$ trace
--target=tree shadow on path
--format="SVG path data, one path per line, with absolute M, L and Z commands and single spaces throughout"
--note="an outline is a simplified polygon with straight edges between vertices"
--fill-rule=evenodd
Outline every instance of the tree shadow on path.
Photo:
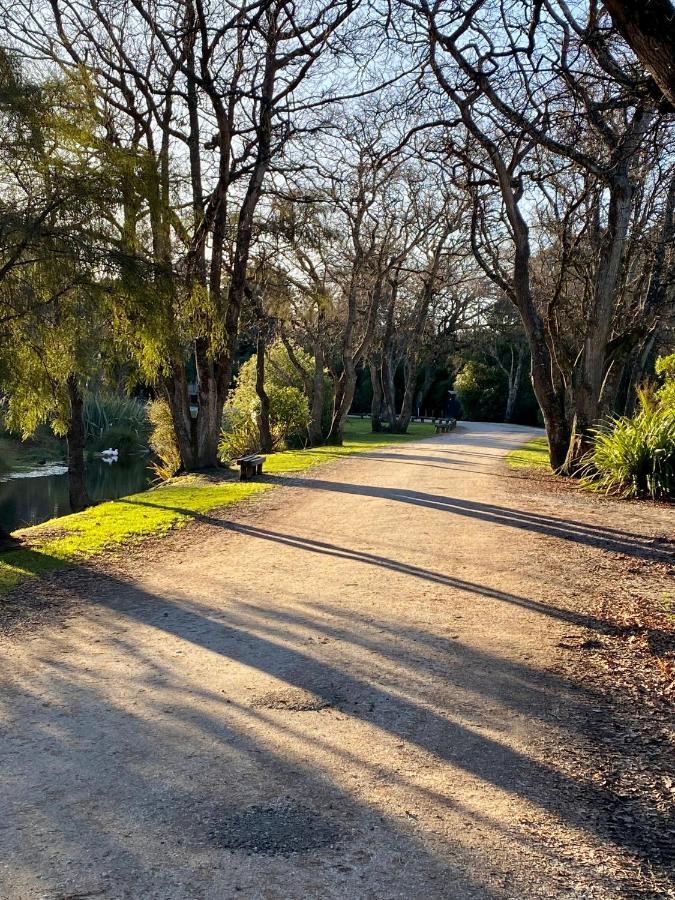
M 675 541 L 666 537 L 656 539 L 643 535 L 592 523 L 540 514 L 519 509 L 424 492 L 410 489 L 336 482 L 312 478 L 308 479 L 279 478 L 275 480 L 290 486 L 362 496 L 410 504 L 459 516 L 463 516 L 503 526 L 537 533 L 601 549 L 635 556 L 669 561 L 675 557 Z
M 508 794 L 513 793 L 582 830 L 586 830 L 629 851 L 650 857 L 656 867 L 663 861 L 654 852 L 654 834 L 667 833 L 671 825 L 668 816 L 632 797 L 624 806 L 632 824 L 615 825 L 603 819 L 601 812 L 611 799 L 600 786 L 587 781 L 573 779 L 561 771 L 477 730 L 455 722 L 451 706 L 443 711 L 404 695 L 405 682 L 387 687 L 317 657 L 290 643 L 287 628 L 292 625 L 315 627 L 291 611 L 285 617 L 285 628 L 266 634 L 272 616 L 262 609 L 257 623 L 240 620 L 236 603 L 233 609 L 221 608 L 215 621 L 210 615 L 212 606 L 172 600 L 125 585 L 124 600 L 114 606 L 127 617 L 146 624 L 325 699 L 334 705 L 336 694 L 350 699 L 346 710 L 352 716 L 419 747 L 423 751 Z M 512 661 L 505 670 L 499 657 L 482 662 L 491 669 L 493 678 L 475 677 L 464 684 L 464 690 L 487 694 L 501 703 L 513 693 L 503 685 L 503 677 L 518 678 L 524 691 L 533 691 L 532 703 L 541 703 L 540 689 L 547 690 L 540 673 Z M 397 659 L 401 653 L 397 646 L 386 647 L 386 641 L 374 652 Z M 342 640 L 358 643 L 359 622 L 355 620 Z M 549 697 L 561 700 L 553 685 L 548 686 Z M 461 664 L 463 649 L 461 645 L 454 650 Z M 528 702 L 524 702 L 521 711 L 527 713 Z M 447 676 L 452 684 L 452 669 Z

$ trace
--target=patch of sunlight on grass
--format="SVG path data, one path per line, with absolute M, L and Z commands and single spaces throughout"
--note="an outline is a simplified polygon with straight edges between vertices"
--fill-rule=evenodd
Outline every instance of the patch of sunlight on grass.
M 265 466 L 265 471 L 271 474 L 279 474 L 304 470 L 318 464 L 327 462 L 334 458 L 353 454 L 361 451 L 430 436 L 436 431 L 434 425 L 423 423 L 410 423 L 408 434 L 389 434 L 385 432 L 373 433 L 370 429 L 370 419 L 349 419 L 344 430 L 344 443 L 340 446 L 325 446 L 304 450 L 293 450 L 268 456 Z
M 550 468 L 550 464 L 547 439 L 544 437 L 538 437 L 529 441 L 519 448 L 511 451 L 507 454 L 506 458 L 509 468 L 514 469 L 537 468 Z
M 220 480 L 198 475 L 187 475 L 151 490 L 94 506 L 82 512 L 64 516 L 15 533 L 31 546 L 4 553 L 0 559 L 0 597 L 29 577 L 44 574 L 66 565 L 150 536 L 161 536 L 173 529 L 185 525 L 191 518 L 240 501 L 271 489 L 275 482 L 244 482 Z M 293 450 L 270 455 L 265 466 L 266 473 L 277 474 L 302 471 L 340 456 L 348 455 L 367 449 L 429 436 L 435 431 L 432 425 L 412 423 L 408 435 L 373 434 L 370 430 L 370 419 L 348 421 L 344 444 L 338 447 L 321 447 L 309 450 Z
M 54 519 L 37 526 L 19 531 L 15 534 L 30 543 L 30 549 L 20 549 L 3 554 L 0 563 L 0 595 L 10 590 L 27 577 L 42 574 L 60 567 L 68 563 L 86 559 L 98 553 L 150 536 L 160 536 L 187 523 L 193 517 L 236 502 L 269 489 L 272 485 L 250 482 L 225 482 L 215 483 L 186 476 L 187 484 L 173 483 L 145 492 L 94 506 L 82 512 Z

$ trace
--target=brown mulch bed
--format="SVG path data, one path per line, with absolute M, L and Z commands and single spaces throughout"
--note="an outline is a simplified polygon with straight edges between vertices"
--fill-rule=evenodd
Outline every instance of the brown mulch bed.
M 647 540 L 639 556 L 595 548 L 575 548 L 579 555 L 579 566 L 586 570 L 578 579 L 584 588 L 579 612 L 600 623 L 560 645 L 564 674 L 601 699 L 585 710 L 586 751 L 577 755 L 564 753 L 559 762 L 572 773 L 600 788 L 606 807 L 599 812 L 622 846 L 633 848 L 625 854 L 625 895 L 632 898 L 675 898 L 675 506 L 649 503 L 659 532 L 653 534 L 652 553 Z M 536 503 L 554 495 L 557 510 L 564 518 L 567 496 L 578 512 L 579 503 L 602 510 L 605 503 L 608 523 L 624 523 L 627 532 L 633 531 L 633 518 L 642 505 L 634 501 L 614 501 L 582 491 L 576 482 L 533 470 L 527 471 L 531 500 Z
M 587 724 L 595 744 L 603 749 L 592 757 L 593 779 L 611 800 L 607 811 L 613 828 L 632 838 L 637 849 L 636 862 L 652 878 L 658 871 L 675 873 L 675 618 L 666 592 L 652 591 L 647 583 L 640 589 L 640 582 L 662 582 L 664 565 L 641 561 L 639 577 L 635 577 L 635 561 L 617 560 L 617 575 L 624 566 L 633 576 L 621 592 L 621 603 L 609 593 L 594 599 L 592 613 L 608 626 L 591 653 L 576 658 L 575 674 L 580 682 L 601 690 L 605 700 L 604 707 L 591 710 Z M 675 896 L 675 884 L 673 880 L 670 891 L 656 896 Z M 667 881 L 656 880 L 665 892 Z

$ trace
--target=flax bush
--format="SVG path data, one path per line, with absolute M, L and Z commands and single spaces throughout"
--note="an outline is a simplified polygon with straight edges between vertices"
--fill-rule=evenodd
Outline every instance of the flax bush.
M 632 417 L 615 417 L 596 429 L 593 448 L 588 456 L 584 472 L 584 480 L 590 486 L 609 494 L 630 498 L 675 499 L 675 404 L 671 403 L 669 393 L 662 390 L 655 393 L 645 390 L 639 392 L 639 411 Z
M 140 400 L 109 395 L 87 394 L 84 399 L 83 408 L 83 419 L 86 445 L 90 449 L 99 451 L 109 447 L 118 449 L 121 455 L 146 450 L 151 426 L 145 404 Z

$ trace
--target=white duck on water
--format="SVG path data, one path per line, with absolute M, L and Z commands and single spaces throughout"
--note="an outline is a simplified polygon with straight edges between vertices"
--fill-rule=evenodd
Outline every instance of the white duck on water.
M 110 463 L 118 461 L 118 449 L 108 448 L 110 449 L 103 450 L 100 455 L 104 462 Z

